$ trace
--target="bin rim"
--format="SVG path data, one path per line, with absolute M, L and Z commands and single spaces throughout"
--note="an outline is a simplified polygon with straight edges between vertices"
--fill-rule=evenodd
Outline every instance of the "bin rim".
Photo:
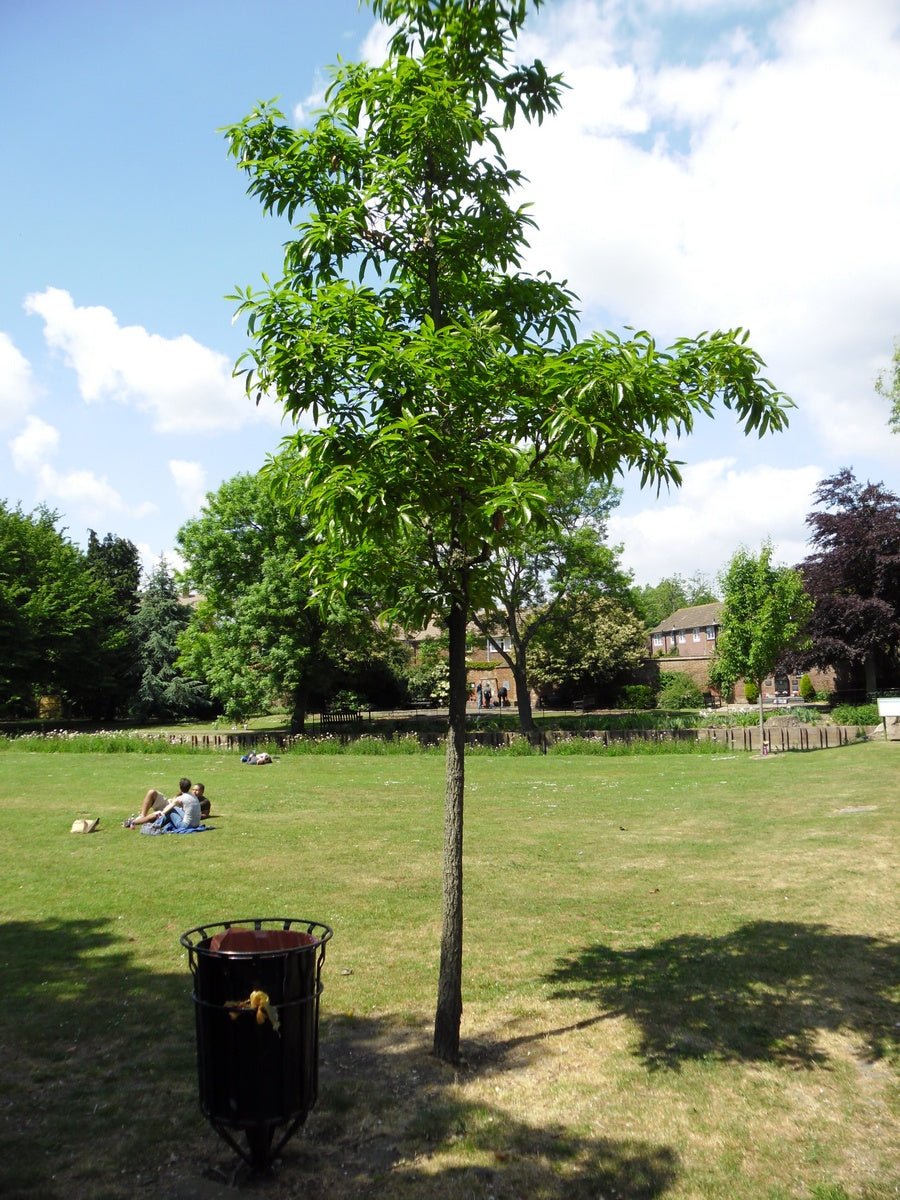
M 279 956 L 313 950 L 323 945 L 333 937 L 333 928 L 324 923 L 306 918 L 293 918 L 277 916 L 238 918 L 203 923 L 184 932 L 180 937 L 180 944 L 192 953 L 217 957 L 240 958 L 256 958 L 262 956 Z M 305 932 L 316 940 L 307 945 L 289 948 L 265 949 L 257 948 L 247 951 L 211 949 L 208 943 L 215 934 L 233 928 L 246 929 L 263 932 L 269 931 L 267 927 L 273 927 L 272 931 L 280 930 Z M 194 935 L 200 935 L 193 941 Z

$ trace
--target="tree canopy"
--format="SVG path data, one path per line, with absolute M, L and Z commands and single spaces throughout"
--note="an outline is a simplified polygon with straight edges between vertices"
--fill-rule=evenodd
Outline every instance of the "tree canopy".
M 876 391 L 890 402 L 889 426 L 894 433 L 900 433 L 900 340 L 895 345 L 891 367 L 885 370 L 876 381 Z
M 743 547 L 736 552 L 721 580 L 724 598 L 720 632 L 716 644 L 716 652 L 709 674 L 710 682 L 722 692 L 728 692 L 740 678 L 751 681 L 758 691 L 760 731 L 764 735 L 763 681 L 781 665 L 789 652 L 803 645 L 806 639 L 806 624 L 813 605 L 804 588 L 801 575 L 795 569 L 772 564 L 772 545 L 766 542 L 756 556 Z
M 531 679 L 539 692 L 568 700 L 582 699 L 587 695 L 595 698 L 619 679 L 630 668 L 638 667 L 646 655 L 646 635 L 640 618 L 620 602 L 609 596 L 584 594 L 572 595 L 555 606 L 548 620 L 538 627 L 531 655 Z
M 279 280 L 235 295 L 253 342 L 240 364 L 250 396 L 276 395 L 290 417 L 308 424 L 294 436 L 293 489 L 312 515 L 312 544 L 304 562 L 323 601 L 357 585 L 378 586 L 384 607 L 410 626 L 440 615 L 448 631 L 450 683 L 441 952 L 434 1051 L 449 1062 L 458 1060 L 462 998 L 462 847 L 466 702 L 465 649 L 467 616 L 486 607 L 497 592 L 498 552 L 528 526 L 551 527 L 550 482 L 559 461 L 576 462 L 589 477 L 608 482 L 625 467 L 656 487 L 681 480 L 665 438 L 685 434 L 720 401 L 749 430 L 763 433 L 785 427 L 789 402 L 761 374 L 762 363 L 740 329 L 700 335 L 661 350 L 648 333 L 598 334 L 578 340 L 576 299 L 564 283 L 522 269 L 531 215 L 514 200 L 522 176 L 504 158 L 501 136 L 520 119 L 541 121 L 559 108 L 563 83 L 540 63 L 513 64 L 513 44 L 528 11 L 527 0 L 373 0 L 373 11 L 393 25 L 386 63 L 378 65 L 340 63 L 333 71 L 322 110 L 309 128 L 293 129 L 274 106 L 265 103 L 228 131 L 230 149 L 265 211 L 295 222 Z
M 813 552 L 798 566 L 815 606 L 809 623 L 810 645 L 805 652 L 794 657 L 799 668 L 838 666 L 845 663 L 860 670 L 866 691 L 874 694 L 880 679 L 895 687 L 899 677 L 898 650 L 900 646 L 900 498 L 879 483 L 859 483 L 850 469 L 845 468 L 821 482 L 814 493 L 817 509 L 806 517 Z
M 698 572 L 686 579 L 678 573 L 660 580 L 658 584 L 637 586 L 631 589 L 632 601 L 644 620 L 647 630 L 652 629 L 681 608 L 712 603 L 719 599 L 711 582 L 702 573 Z
M 244 473 L 224 482 L 207 500 L 201 515 L 182 526 L 177 539 L 187 561 L 185 581 L 201 594 L 193 620 L 180 636 L 181 664 L 209 684 L 211 692 L 234 721 L 287 702 L 294 730 L 302 729 L 308 709 L 325 705 L 335 692 L 352 685 L 372 702 L 396 696 L 397 685 L 392 668 L 397 667 L 404 652 L 388 631 L 380 629 L 360 598 L 326 614 L 310 604 L 310 578 L 297 567 L 309 543 L 309 522 L 303 512 L 278 501 L 269 477 Z
M 34 716 L 42 698 L 51 698 L 63 716 L 104 716 L 109 712 L 108 673 L 115 661 L 121 614 L 115 589 L 91 557 L 85 555 L 58 527 L 59 514 L 43 507 L 29 514 L 0 502 L 0 638 L 5 649 L 0 659 L 0 712 L 9 717 Z
M 133 716 L 142 721 L 177 720 L 196 715 L 208 715 L 212 708 L 207 687 L 198 677 L 185 674 L 179 662 L 178 638 L 192 620 L 190 610 L 180 599 L 173 575 L 165 560 L 161 560 L 151 572 L 141 593 L 138 607 L 131 620 L 133 633 L 137 642 L 140 676 L 131 707 Z
M 557 612 L 583 610 L 586 601 L 612 596 L 627 599 L 630 578 L 619 565 L 618 550 L 606 544 L 606 522 L 619 497 L 619 491 L 606 483 L 589 480 L 580 468 L 563 463 L 549 480 L 548 524 L 528 524 L 496 550 L 495 592 L 488 608 L 474 613 L 472 619 L 512 670 L 521 730 L 528 732 L 534 728 L 528 653 L 534 640 L 540 637 L 544 626 L 558 626 Z M 583 648 L 586 661 L 591 658 L 592 635 Z M 578 681 L 584 674 L 579 666 L 575 675 Z M 568 644 L 574 652 L 576 643 L 569 636 Z

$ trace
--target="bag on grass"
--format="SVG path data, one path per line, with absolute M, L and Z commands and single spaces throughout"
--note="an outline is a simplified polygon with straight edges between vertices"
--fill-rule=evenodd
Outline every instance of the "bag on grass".
M 96 830 L 100 822 L 100 817 L 89 819 L 84 818 L 75 820 L 72 825 L 71 830 L 72 833 L 90 833 Z

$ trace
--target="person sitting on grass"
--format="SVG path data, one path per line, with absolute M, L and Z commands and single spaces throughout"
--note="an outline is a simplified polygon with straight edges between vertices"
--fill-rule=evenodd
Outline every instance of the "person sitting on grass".
M 200 817 L 204 820 L 210 816 L 211 810 L 211 800 L 205 794 L 205 785 L 200 782 L 193 784 L 191 790 L 200 802 Z
M 135 828 L 142 825 L 158 822 L 161 826 L 170 825 L 177 829 L 184 827 L 195 827 L 200 824 L 201 814 L 200 800 L 192 790 L 191 780 L 183 777 L 179 782 L 179 793 L 171 802 L 157 789 L 150 789 L 144 797 L 139 815 L 129 818 L 125 823 L 126 827 Z

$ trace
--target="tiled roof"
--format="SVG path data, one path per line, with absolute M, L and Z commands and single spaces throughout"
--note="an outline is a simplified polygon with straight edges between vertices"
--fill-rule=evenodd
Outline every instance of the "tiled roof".
M 674 630 L 688 629 L 720 624 L 723 604 L 718 601 L 707 604 L 687 607 L 679 609 L 651 630 L 651 633 L 665 633 Z

